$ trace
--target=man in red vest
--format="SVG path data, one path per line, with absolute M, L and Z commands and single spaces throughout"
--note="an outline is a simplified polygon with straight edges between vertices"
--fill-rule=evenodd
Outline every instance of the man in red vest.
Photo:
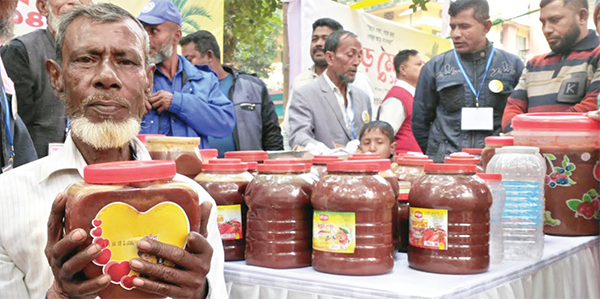
M 392 126 L 395 135 L 394 140 L 396 144 L 395 152 L 396 154 L 408 152 L 422 152 L 412 132 L 411 116 L 415 90 L 421 69 L 425 62 L 419 53 L 415 50 L 402 50 L 394 57 L 394 65 L 398 81 L 386 95 L 379 109 L 377 119 L 388 123 Z

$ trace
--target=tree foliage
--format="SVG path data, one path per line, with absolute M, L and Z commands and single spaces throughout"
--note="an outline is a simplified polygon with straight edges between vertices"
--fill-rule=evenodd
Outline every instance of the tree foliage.
M 201 26 L 194 18 L 195 16 L 199 16 L 207 18 L 212 20 L 212 17 L 205 8 L 196 3 L 192 1 L 178 0 L 173 0 L 173 2 L 181 13 L 183 23 L 181 28 L 183 33 L 187 35 L 195 32 L 201 30 Z

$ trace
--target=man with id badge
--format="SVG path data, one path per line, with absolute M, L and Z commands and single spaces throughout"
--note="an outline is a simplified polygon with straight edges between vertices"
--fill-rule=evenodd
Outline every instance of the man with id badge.
M 412 119 L 413 133 L 422 150 L 436 162 L 441 163 L 448 154 L 460 151 L 464 148 L 484 148 L 484 138 L 491 135 L 499 135 L 501 128 L 501 120 L 507 98 L 516 85 L 524 67 L 523 62 L 516 56 L 496 48 L 485 38 L 493 23 L 489 20 L 489 6 L 487 0 L 457 0 L 451 4 L 449 9 L 451 33 L 454 49 L 441 54 L 433 58 L 422 68 L 415 95 Z
M 540 20 L 542 24 L 542 29 L 552 52 L 534 57 L 528 63 L 515 90 L 509 97 L 502 121 L 503 132 L 512 132 L 511 124 L 514 117 L 519 114 L 541 112 L 584 112 L 596 110 L 600 86 L 600 70 L 598 66 L 600 55 L 599 38 L 595 31 L 587 28 L 589 12 L 587 0 L 541 0 L 540 5 Z

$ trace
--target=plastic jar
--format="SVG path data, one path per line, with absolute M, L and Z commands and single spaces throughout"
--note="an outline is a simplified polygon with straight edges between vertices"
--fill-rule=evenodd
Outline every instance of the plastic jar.
M 482 153 L 483 149 L 481 148 L 463 148 L 461 151 L 465 153 L 470 154 L 476 157 L 477 158 L 481 158 Z
M 170 137 L 146 136 L 146 147 L 153 160 L 171 160 L 176 162 L 177 172 L 190 178 L 194 179 L 197 174 L 201 172 L 202 168 L 202 163 L 201 156 L 199 152 L 200 138 L 196 137 Z
M 305 164 L 264 164 L 258 166 L 258 174 L 246 189 L 245 199 L 249 209 L 247 214 L 246 255 L 246 264 L 271 268 L 293 268 L 309 266 L 311 262 L 311 249 L 312 209 L 310 202 L 312 191 L 316 182 L 306 171 Z
M 219 159 L 215 159 L 210 162 L 203 165 L 203 171 L 195 179 L 211 196 L 216 202 L 218 211 L 217 222 L 223 244 L 226 261 L 244 260 L 245 246 L 246 214 L 248 209 L 244 199 L 245 192 L 248 185 L 254 178 L 251 174 L 247 172 L 247 163 L 241 163 L 239 159 L 222 159 L 223 161 L 219 161 Z
M 268 153 L 265 151 L 229 151 L 224 154 L 225 158 L 235 158 L 239 159 L 243 162 L 257 162 L 260 164 L 262 164 L 264 160 L 268 160 Z
M 505 146 L 514 146 L 514 137 L 510 136 L 490 136 L 485 138 L 485 147 L 481 155 L 483 169 L 486 170 L 487 165 L 494 155 L 496 149 Z
M 336 274 L 353 275 L 372 275 L 383 274 L 391 271 L 393 267 L 392 208 L 396 199 L 388 182 L 378 174 L 380 168 L 377 164 L 366 161 L 342 161 L 328 164 L 328 174 L 320 180 L 315 188 L 311 201 L 314 208 L 313 227 L 313 268 L 318 271 Z
M 110 274 L 112 283 L 97 294 L 102 298 L 160 298 L 160 296 L 143 292 L 133 288 L 132 279 L 140 274 L 129 269 L 129 261 L 134 258 L 141 258 L 154 263 L 169 265 L 170 262 L 137 251 L 137 242 L 145 237 L 183 248 L 190 231 L 199 231 L 201 218 L 198 195 L 187 183 L 173 181 L 176 167 L 173 161 L 126 161 L 89 165 L 84 168 L 84 180 L 70 185 L 65 191 L 67 198 L 65 214 L 65 232 L 68 233 L 77 228 L 83 228 L 88 234 L 88 239 L 78 250 L 83 250 L 93 242 L 103 246 L 99 256 L 85 268 L 85 274 L 89 279 L 104 274 Z
M 487 166 L 487 172 L 492 173 L 498 173 L 502 175 L 502 183 L 506 192 L 505 203 L 502 221 L 504 236 L 504 260 L 537 260 L 542 257 L 544 245 L 543 219 L 544 209 L 544 178 L 546 169 L 537 147 L 507 146 L 496 150 L 495 155 Z
M 429 164 L 425 166 L 426 174 L 413 183 L 409 196 L 410 211 L 409 228 L 409 240 L 408 261 L 410 267 L 429 272 L 449 274 L 468 274 L 484 272 L 489 268 L 489 210 L 492 204 L 492 194 L 483 180 L 476 176 L 476 166 L 463 164 Z
M 579 113 L 534 113 L 515 117 L 513 121 L 514 145 L 533 146 L 538 147 L 545 160 L 547 171 L 545 178 L 545 187 L 546 207 L 544 232 L 548 234 L 570 236 L 599 235 L 600 201 L 598 194 L 600 190 L 600 167 L 598 163 L 600 158 L 600 123 Z
M 258 172 L 257 170 L 258 164 L 257 162 L 245 162 L 248 166 L 248 172 L 252 174 L 254 176 L 256 176 Z
M 410 209 L 409 200 L 409 192 L 400 192 L 398 199 L 398 203 L 397 216 L 398 221 L 396 225 L 396 229 L 399 233 L 398 238 L 398 250 L 402 252 L 407 252 L 408 248 L 409 241 L 409 207 Z
M 155 137 L 164 137 L 167 135 L 161 134 L 139 134 L 135 136 L 141 141 L 141 142 L 145 144 L 145 141 L 146 137 L 152 136 Z
M 422 158 L 406 157 L 406 158 L 395 159 L 397 165 L 396 169 L 392 171 L 398 176 L 398 181 L 404 181 L 413 182 L 424 174 L 424 166 L 428 164 L 432 164 L 433 160 L 426 158 Z
M 199 152 L 203 163 L 207 163 L 211 160 L 219 158 L 218 157 L 218 150 L 216 149 L 200 149 Z
M 477 175 L 485 181 L 489 188 L 492 194 L 493 202 L 490 211 L 490 264 L 499 264 L 502 262 L 504 255 L 504 244 L 502 222 L 502 216 L 504 208 L 505 198 L 505 190 L 501 183 L 502 175 L 498 174 L 478 173 Z
M 316 173 L 320 180 L 327 172 L 327 164 L 334 162 L 338 162 L 343 160 L 340 157 L 336 156 L 329 156 L 324 155 L 320 156 L 314 156 L 313 161 L 312 172 Z
M 313 159 L 307 158 L 290 158 L 288 159 L 269 159 L 264 161 L 264 164 L 295 164 L 299 163 L 305 165 L 305 172 L 309 173 L 315 181 L 318 181 L 319 179 L 317 172 L 312 170 L 313 163 Z
M 476 165 L 477 167 L 477 173 L 483 173 L 484 171 L 483 167 L 481 165 L 481 159 L 473 155 L 466 153 L 463 152 L 459 153 L 454 153 L 444 159 L 444 163 L 451 164 L 459 164 Z

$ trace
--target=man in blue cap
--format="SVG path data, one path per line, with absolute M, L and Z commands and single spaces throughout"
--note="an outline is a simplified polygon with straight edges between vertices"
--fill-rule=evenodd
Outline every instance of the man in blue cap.
M 156 64 L 153 91 L 146 106 L 148 113 L 143 117 L 140 133 L 160 133 L 168 136 L 189 137 L 201 137 L 200 148 L 208 148 L 208 136 L 220 138 L 232 135 L 235 124 L 235 116 L 233 104 L 219 90 L 218 76 L 206 66 L 194 66 L 183 57 L 177 54 L 177 46 L 182 36 L 181 28 L 182 22 L 181 14 L 171 0 L 151 0 L 142 10 L 137 19 L 143 24 L 149 36 L 150 42 L 150 62 Z

